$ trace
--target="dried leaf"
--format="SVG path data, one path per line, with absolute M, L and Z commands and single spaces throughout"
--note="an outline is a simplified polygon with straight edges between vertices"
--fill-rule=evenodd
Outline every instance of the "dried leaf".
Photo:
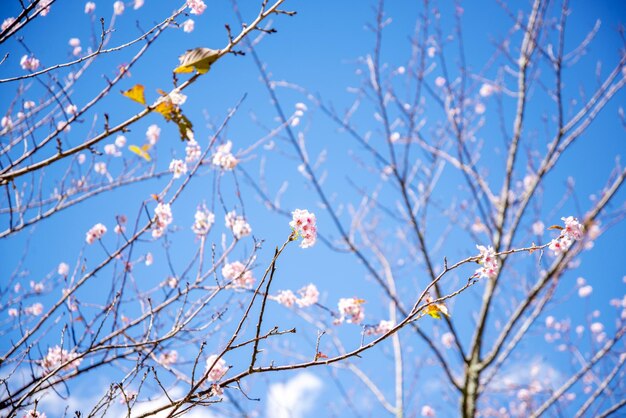
M 547 229 L 551 230 L 555 229 L 557 230 L 561 230 L 565 229 L 561 226 L 557 225 L 553 225 L 547 228 Z
M 144 94 L 144 90 L 145 90 L 144 86 L 140 84 L 136 84 L 136 85 L 131 88 L 131 89 L 124 91 L 121 92 L 123 95 L 145 106 L 146 102 Z
M 174 69 L 174 73 L 188 73 L 193 72 L 194 69 L 200 74 L 208 72 L 211 66 L 219 57 L 220 51 L 207 48 L 194 48 L 196 49 L 189 50 L 179 57 L 179 66 Z

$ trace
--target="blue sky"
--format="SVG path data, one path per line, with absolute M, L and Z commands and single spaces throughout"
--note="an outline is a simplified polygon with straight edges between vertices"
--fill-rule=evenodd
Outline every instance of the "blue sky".
M 298 11 L 295 17 L 279 16 L 271 20 L 278 33 L 266 36 L 256 50 L 274 81 L 296 83 L 342 113 L 355 100 L 350 88 L 359 88 L 365 80 L 363 58 L 373 52 L 374 36 L 365 26 L 374 21 L 376 1 L 286 1 L 285 9 Z M 100 247 L 84 245 L 84 233 L 96 222 L 104 222 L 110 230 L 103 241 L 109 250 L 117 244 L 113 230 L 115 215 L 126 214 L 133 223 L 142 203 L 168 183 L 168 176 L 100 195 L 0 241 L 0 278 L 10 276 L 26 252 L 22 283 L 54 278 L 58 262 L 68 262 L 73 268 L 82 260 L 92 267 L 105 255 Z M 226 56 L 188 90 L 184 111 L 194 124 L 196 137 L 203 146 L 233 105 L 247 96 L 221 139 L 232 139 L 236 151 L 246 149 L 278 125 L 276 113 L 250 54 L 244 57 Z M 618 117 L 618 108 L 626 102 L 624 92 L 619 92 L 544 181 L 542 198 L 535 202 L 536 214 L 547 226 L 560 223 L 561 216 L 583 216 L 590 206 L 590 197 L 604 186 L 617 160 L 625 157 L 624 129 Z M 229 1 L 214 1 L 202 16 L 193 16 L 196 27 L 192 34 L 169 29 L 113 91 L 66 136 L 74 143 L 89 134 L 95 114 L 98 132 L 106 112 L 114 126 L 141 108 L 117 93 L 137 83 L 145 84 L 148 101 L 157 97 L 156 89 L 171 89 L 171 71 L 182 51 L 199 46 L 219 48 L 226 44 L 225 23 L 238 27 Z M 304 135 L 311 161 L 325 151 L 327 156 L 317 173 L 324 176 L 324 187 L 345 226 L 351 222 L 350 205 L 358 205 L 360 198 L 354 184 L 370 193 L 382 183 L 379 173 L 365 170 L 358 162 L 380 169 L 368 154 L 302 94 L 292 89 L 276 88 L 282 106 L 289 115 L 297 102 L 305 102 L 309 108 L 295 132 Z M 581 266 L 565 275 L 554 304 L 543 314 L 572 320 L 572 327 L 591 322 L 592 311 L 599 309 L 608 334 L 615 329 L 615 314 L 608 301 L 625 295 L 622 236 L 626 233 L 624 222 L 617 222 L 580 258 Z M 380 289 L 352 254 L 335 252 L 320 243 L 306 251 L 291 245 L 279 261 L 279 273 L 271 289 L 297 289 L 313 281 L 321 291 L 321 303 L 334 310 L 339 297 L 359 296 L 367 300 L 365 322 L 371 325 L 388 316 Z M 599 18 L 602 22 L 596 38 L 578 64 L 564 70 L 565 118 L 580 107 L 580 92 L 587 96 L 597 87 L 596 70 L 604 80 L 624 50 L 617 30 L 626 15 L 624 3 L 573 1 L 567 25 L 566 50 L 580 43 Z M 280 204 L 284 210 L 306 208 L 317 213 L 319 231 L 333 240 L 339 236 L 310 185 L 299 172 L 293 150 L 284 138 L 277 138 L 274 151 L 259 147 L 242 161 L 241 167 L 257 179 L 262 163 L 271 196 L 289 182 Z M 84 46 L 91 45 L 90 34 L 99 30 L 76 2 L 57 0 L 48 16 L 36 20 L 23 31 L 24 42 L 46 66 L 70 59 L 69 37 L 80 37 Z M 198 247 L 190 228 L 196 207 L 204 201 L 217 215 L 211 238 L 219 248 L 224 213 L 214 196 L 215 170 L 203 169 L 174 206 L 174 228 L 168 233 L 174 270 L 181 273 Z M 496 78 L 495 68 L 484 66 L 513 22 L 496 3 L 463 2 L 463 38 L 467 67 L 489 79 Z M 444 416 L 455 416 L 457 399 L 443 400 L 443 393 L 454 396 L 429 360 L 427 349 L 408 329 L 401 332 L 406 362 L 406 404 L 416 412 L 428 402 Z M 402 93 L 402 77 L 390 76 L 399 66 L 407 66 L 411 52 L 409 39 L 424 8 L 419 2 L 387 1 L 384 13 L 392 19 L 383 36 L 382 58 L 389 81 Z M 380 417 L 384 410 L 367 393 L 348 371 L 315 369 L 296 382 L 329 404 L 329 415 L 348 416 L 347 407 L 331 375 L 335 373 L 361 414 Z M 274 251 L 289 235 L 288 219 L 265 209 L 242 175 L 238 173 L 246 214 L 256 237 L 265 241 L 256 261 L 255 276 L 260 277 Z M 423 268 L 415 266 L 406 244 L 397 239 L 397 224 L 382 216 L 377 230 L 395 264 L 399 291 L 408 305 L 425 285 Z M 500 192 L 504 162 L 504 143 L 493 97 L 486 100 L 485 125 L 476 132 L 477 143 L 482 143 L 480 166 L 494 192 Z M 317 329 L 275 303 L 268 312 L 267 323 L 285 327 L 298 326 L 298 334 L 268 348 L 263 360 L 290 361 L 286 352 L 311 356 Z M 542 153 L 554 132 L 555 108 L 541 85 L 532 85 L 522 148 Z M 544 341 L 543 328 L 537 327 L 505 370 L 512 376 L 530 364 L 539 364 L 543 370 L 556 370 L 557 382 L 573 368 L 570 360 Z M 446 167 L 434 195 L 438 206 L 428 216 L 428 245 L 434 247 L 450 225 L 443 210 L 468 197 L 459 174 Z M 148 0 L 138 12 L 129 7 L 119 18 L 109 46 L 125 43 L 168 15 L 177 3 Z M 130 144 L 143 144 L 147 127 L 155 122 L 163 129 L 155 155 L 157 169 L 166 169 L 171 158 L 184 156 L 184 145 L 179 140 L 176 125 L 164 123 L 159 115 L 151 115 L 134 124 L 126 135 Z M 118 65 L 129 61 L 139 46 L 101 57 L 72 91 L 72 101 L 83 105 L 106 84 L 102 76 L 113 77 Z M 137 265 L 133 273 L 140 286 L 153 287 L 170 274 L 162 243 L 148 239 L 136 246 L 137 259 L 150 250 L 156 257 L 154 266 Z M 483 289 L 481 282 L 450 303 L 454 321 L 467 348 Z M 354 362 L 368 372 L 392 400 L 391 344 L 386 342 Z M 506 275 L 511 279 L 496 302 L 505 317 L 521 282 L 533 283 L 538 271 L 537 258 L 525 257 Z M 436 265 L 476 254 L 475 242 L 455 224 L 444 246 L 431 253 Z M 232 395 L 250 409 L 265 414 L 271 385 L 299 378 L 294 372 L 249 381 L 250 396 L 264 399 L 259 403 L 247 403 L 240 393 Z M 374 119 L 372 104 L 365 101 L 351 121 L 360 133 L 370 132 L 374 145 L 383 149 L 382 126 Z M 0 79 L 22 73 L 18 62 L 25 48 L 14 40 L 0 46 L 0 54 L 11 53 L 0 67 Z M 424 107 L 425 135 L 433 135 L 445 115 L 428 95 Z M 110 267 L 81 291 L 85 300 L 96 301 L 115 273 Z M 334 329 L 346 348 L 359 346 L 361 328 L 344 324 Z M 453 79 L 459 75 L 456 36 L 444 50 Z M 432 6 L 441 9 L 443 34 L 452 34 L 452 5 L 442 1 Z M 225 175 L 222 181 L 226 206 L 242 209 L 232 190 L 233 176 Z M 584 277 L 595 289 L 590 297 L 581 301 L 574 291 L 577 277 Z M 19 84 L 0 83 L 2 111 L 8 108 Z M 450 291 L 474 272 L 466 266 L 442 285 Z M 504 96 L 505 126 L 510 134 L 515 100 Z M 422 327 L 437 340 L 445 327 L 429 319 Z M 2 2 L 0 18 L 15 15 L 20 5 Z M 111 2 L 98 1 L 96 15 L 110 19 Z M 249 238 L 236 249 L 236 257 L 247 257 L 254 246 Z M 44 179 L 58 177 L 68 165 L 62 162 L 47 170 Z M 329 325 L 333 319 L 320 308 L 306 310 Z M 524 180 L 526 150 L 517 165 L 515 180 Z M 569 178 L 575 182 L 574 196 L 561 203 Z M 610 210 L 624 209 L 625 191 L 618 193 Z M 225 330 L 210 337 L 215 349 L 229 336 Z M 40 297 L 44 305 L 58 299 L 58 288 Z M 242 10 L 248 20 L 258 11 L 247 0 Z M 97 382 L 118 377 L 119 371 L 106 369 Z M 437 63 L 426 79 L 431 87 L 441 70 Z M 122 167 L 121 160 L 105 160 L 113 173 Z M 36 99 L 42 88 L 34 82 L 27 98 Z M 397 200 L 397 192 L 385 184 L 383 196 Z M 520 233 L 518 245 L 529 245 L 534 237 Z M 538 69 L 544 80 L 551 80 L 545 61 Z M 178 346 L 187 361 L 197 349 Z M 588 353 L 594 343 L 584 339 L 580 351 Z M 511 5 L 513 11 L 530 9 L 527 2 Z M 9 224 L 6 215 L 0 215 L 2 230 Z M 138 307 L 128 304 L 127 314 L 137 313 Z M 525 218 L 523 227 L 528 229 L 535 219 Z M 506 86 L 515 89 L 514 79 L 508 76 Z M 470 84 L 475 97 L 481 82 Z M 556 235 L 548 230 L 541 243 Z M 82 388 L 90 399 L 98 393 Z M 334 350 L 329 338 L 322 348 Z M 3 340 L 0 346 L 3 352 L 10 342 Z M 583 399 L 582 386 L 574 390 Z M 47 193 L 55 186 L 46 182 Z M 551 17 L 559 5 L 552 4 Z M 519 44 L 520 32 L 512 38 Z

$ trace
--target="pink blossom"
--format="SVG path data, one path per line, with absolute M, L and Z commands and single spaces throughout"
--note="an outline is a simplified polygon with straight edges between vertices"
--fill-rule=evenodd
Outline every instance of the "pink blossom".
M 57 346 L 49 348 L 46 356 L 41 360 L 40 364 L 46 373 L 52 371 L 65 364 L 61 370 L 68 371 L 75 368 L 78 368 L 82 360 L 78 356 L 76 353 L 66 351 L 68 350 L 63 349 L 57 345 Z
M 564 235 L 574 240 L 578 240 L 582 239 L 583 235 L 583 229 L 584 231 L 583 225 L 579 223 L 578 219 L 571 216 L 561 218 L 565 224 L 565 228 L 562 232 Z
M 35 103 L 35 102 L 31 100 L 24 101 L 23 108 L 27 110 L 34 108 L 36 104 Z
M 0 27 L 0 30 L 3 31 L 7 29 L 14 21 L 15 23 L 15 18 L 13 17 L 9 17 L 4 20 Z
M 228 369 L 226 362 L 221 357 L 219 360 L 217 355 L 213 354 L 207 358 L 206 367 L 208 375 L 208 379 L 211 381 L 218 381 L 227 373 Z
M 192 33 L 195 27 L 195 23 L 193 19 L 187 19 L 183 24 L 183 31 L 186 33 Z
M 431 58 L 433 58 L 435 56 L 436 52 L 436 48 L 431 46 L 432 47 L 427 48 L 427 55 Z
M 91 244 L 97 240 L 101 239 L 103 235 L 107 232 L 107 230 L 106 226 L 101 223 L 96 223 L 86 234 L 86 240 L 87 244 Z
M 25 313 L 30 315 L 37 316 L 41 315 L 43 312 L 43 305 L 40 303 L 34 303 L 34 304 L 30 306 L 25 308 Z
M 24 55 L 21 59 L 20 62 L 21 67 L 25 70 L 35 71 L 39 68 L 40 64 L 39 60 L 33 56 Z
M 158 140 L 160 136 L 161 130 L 158 125 L 154 124 L 149 126 L 146 132 L 146 138 L 147 138 L 150 145 L 155 145 Z
M 121 154 L 118 150 L 115 144 L 106 144 L 104 147 L 104 153 L 108 155 L 110 155 L 116 157 L 120 156 Z
M 57 130 L 59 131 L 63 131 L 68 132 L 71 130 L 71 126 L 68 122 L 64 121 L 61 121 L 57 123 Z
M 121 135 L 118 135 L 115 140 L 115 146 L 119 148 L 123 148 L 126 144 L 127 141 L 125 136 Z
M 44 285 L 42 282 L 38 282 L 30 281 L 30 286 L 33 292 L 38 293 L 42 293 L 44 289 Z
M 432 407 L 428 405 L 424 405 L 421 409 L 421 416 L 426 417 L 434 417 L 436 416 L 436 412 L 435 411 Z
M 281 290 L 274 298 L 278 303 L 285 306 L 289 308 L 292 307 L 297 300 L 297 298 L 294 293 L 290 290 Z
M 201 15 L 205 10 L 207 6 L 206 5 L 203 0 L 187 0 L 187 6 L 191 9 L 190 13 L 192 14 Z
M 298 291 L 300 297 L 296 301 L 297 305 L 302 308 L 306 307 L 311 306 L 318 302 L 319 296 L 319 292 L 317 288 L 314 284 L 309 284 Z
M 82 52 L 82 48 L 81 46 L 78 46 L 74 47 L 72 52 L 74 56 L 80 56 Z
M 238 288 L 250 288 L 254 285 L 255 279 L 251 271 L 247 269 L 245 265 L 238 261 L 233 262 L 225 264 L 222 270 L 222 274 L 224 278 L 230 281 L 233 287 Z
M 307 248 L 312 246 L 315 244 L 317 235 L 316 216 L 306 210 L 295 209 L 292 213 L 292 220 L 289 225 L 295 232 L 296 236 L 301 236 L 303 239 L 299 246 L 302 248 Z
M 364 317 L 364 310 L 363 306 L 364 301 L 360 299 L 352 298 L 341 298 L 338 303 L 338 308 L 340 315 L 339 323 L 344 321 L 344 320 L 348 323 L 358 324 L 363 321 Z M 349 318 L 345 319 L 346 315 Z
M 145 259 L 144 262 L 146 266 L 151 266 L 153 263 L 153 256 L 151 252 L 149 252 L 145 255 Z
M 144 0 L 134 0 L 134 2 L 133 9 L 136 10 L 140 8 L 144 5 Z
M 578 289 L 578 293 L 579 297 L 583 298 L 587 297 L 591 294 L 593 290 L 592 286 L 588 285 L 581 287 Z
M 94 12 L 96 8 L 96 6 L 95 2 L 90 1 L 85 4 L 84 12 L 85 14 L 89 14 Z
M 449 332 L 445 332 L 441 337 L 441 341 L 444 346 L 448 349 L 452 347 L 455 340 L 455 338 L 453 334 Z
M 235 211 L 230 211 L 225 216 L 225 226 L 231 230 L 236 239 L 242 238 L 251 234 L 252 230 L 249 224 L 248 224 L 243 216 L 237 215 Z
M 555 322 L 555 318 L 552 316 L 548 316 L 545 321 L 546 327 L 551 328 L 554 326 Z
M 173 173 L 173 178 L 176 179 L 180 178 L 183 175 L 187 173 L 187 166 L 185 162 L 179 159 L 173 159 L 170 163 L 169 167 L 169 171 Z
M 188 163 L 194 162 L 200 159 L 201 155 L 201 149 L 198 143 L 194 140 L 190 140 L 189 142 L 188 140 L 185 150 L 186 156 L 185 161 Z
M 77 157 L 77 162 L 82 165 L 85 161 L 86 159 L 86 155 L 84 153 L 80 153 Z
M 107 168 L 106 163 L 102 162 L 98 162 L 94 164 L 94 171 L 98 174 L 102 175 L 106 175 L 107 173 Z
M 481 86 L 481 87 L 479 91 L 480 96 L 485 97 L 489 97 L 494 92 L 494 88 L 491 84 L 485 83 Z
M 532 224 L 532 228 L 533 234 L 537 235 L 539 236 L 543 234 L 545 227 L 544 223 L 541 221 L 536 221 L 536 222 Z
M 8 311 L 8 315 L 11 317 L 17 317 L 18 315 L 18 310 L 15 308 L 9 308 Z
M 47 418 L 45 413 L 38 411 L 34 410 L 30 410 L 24 414 L 23 417 L 24 418 Z
M 394 326 L 394 322 L 390 320 L 381 320 L 377 326 L 373 327 L 368 327 L 365 332 L 366 335 L 383 335 L 389 332 Z
M 295 109 L 303 112 L 308 110 L 308 108 L 305 103 L 299 102 L 295 104 Z
M 38 10 L 41 10 L 40 15 L 41 16 L 46 16 L 50 11 L 52 0 L 41 0 L 37 6 Z
M 556 238 L 551 241 L 549 245 L 549 249 L 553 251 L 554 256 L 558 256 L 565 252 L 572 245 L 573 241 L 569 237 L 565 236 L 561 236 Z
M 179 280 L 175 277 L 171 276 L 166 281 L 166 285 L 171 288 L 173 289 L 177 287 L 178 285 Z
M 75 38 L 70 38 L 69 43 L 68 41 L 69 46 L 74 47 L 79 46 L 80 44 L 80 40 L 81 39 L 73 37 Z
M 477 248 L 480 252 L 480 258 L 478 261 L 478 263 L 483 265 L 475 271 L 475 276 L 482 278 L 486 278 L 493 279 L 497 276 L 499 268 L 499 263 L 494 250 L 491 246 L 486 247 L 481 245 L 476 245 Z
M 170 204 L 166 203 L 159 203 L 155 209 L 155 225 L 151 235 L 155 238 L 158 238 L 162 236 L 167 226 L 171 224 L 173 220 L 173 216 L 171 210 Z
M 603 331 L 604 327 L 602 323 L 598 322 L 595 322 L 591 324 L 590 329 L 592 333 L 597 334 Z
M 13 124 L 12 120 L 10 116 L 4 116 L 0 121 L 0 126 L 3 128 L 12 129 L 13 125 Z
M 400 140 L 401 136 L 400 133 L 396 132 L 393 132 L 390 136 L 389 138 L 390 142 L 395 143 Z
M 192 226 L 192 230 L 195 234 L 199 236 L 206 235 L 210 230 L 214 222 L 215 218 L 214 214 L 207 209 L 205 205 L 201 205 L 203 206 L 198 208 L 195 214 L 195 220 Z
M 178 354 L 176 350 L 171 350 L 160 354 L 158 358 L 159 363 L 165 366 L 170 366 L 176 362 L 178 358 Z
M 440 76 L 438 76 L 435 80 L 435 85 L 438 87 L 443 87 L 446 83 L 446 79 Z
M 477 102 L 474 107 L 474 109 L 475 113 L 479 115 L 484 114 L 486 110 L 486 106 L 481 102 Z
M 113 5 L 115 15 L 122 15 L 125 9 L 125 6 L 123 1 L 116 1 Z
M 231 153 L 232 145 L 232 141 L 227 141 L 227 142 L 217 147 L 217 151 L 212 158 L 212 164 L 224 170 L 229 171 L 234 169 L 238 163 L 237 158 Z

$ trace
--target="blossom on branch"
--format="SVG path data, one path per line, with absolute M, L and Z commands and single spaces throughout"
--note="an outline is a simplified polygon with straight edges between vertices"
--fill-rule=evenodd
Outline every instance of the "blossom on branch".
M 227 373 L 228 367 L 224 359 L 218 359 L 217 355 L 213 354 L 207 358 L 206 365 L 207 372 L 209 380 L 214 382 L 219 380 Z
M 481 245 L 476 245 L 477 248 L 480 252 L 480 258 L 477 262 L 483 266 L 477 269 L 474 275 L 481 278 L 486 278 L 493 279 L 497 276 L 499 268 L 499 264 L 494 249 L 490 246 L 486 247 Z
M 101 239 L 103 235 L 107 232 L 107 230 L 106 226 L 101 223 L 96 223 L 86 234 L 86 240 L 87 244 L 91 244 L 97 240 Z
M 46 356 L 41 360 L 40 364 L 46 373 L 48 373 L 56 369 L 62 365 L 64 365 L 61 370 L 68 371 L 75 368 L 78 368 L 82 360 L 81 360 L 76 353 L 67 351 L 58 346 L 50 347 Z
M 191 9 L 190 12 L 192 14 L 201 15 L 205 10 L 207 6 L 206 5 L 203 0 L 187 0 L 187 6 Z
M 195 220 L 192 226 L 192 230 L 196 235 L 201 236 L 206 235 L 210 230 L 214 222 L 215 218 L 214 214 L 207 209 L 205 205 L 198 208 L 195 214 Z
M 558 256 L 568 250 L 574 241 L 582 239 L 584 232 L 584 227 L 578 220 L 578 219 L 571 216 L 560 218 L 564 221 L 565 227 L 554 226 L 549 229 L 560 229 L 561 233 L 558 237 L 552 240 L 549 245 L 549 249 L 553 251 L 554 256 Z
M 218 146 L 216 152 L 212 158 L 212 164 L 224 170 L 229 171 L 233 170 L 237 166 L 238 162 L 237 158 L 231 153 L 232 145 L 232 141 L 228 141 L 223 144 Z
M 252 229 L 243 216 L 237 215 L 235 211 L 230 211 L 225 216 L 225 226 L 231 230 L 236 239 L 239 239 L 246 236 L 251 235 Z
M 158 238 L 162 236 L 167 226 L 171 224 L 173 220 L 173 216 L 172 214 L 170 205 L 166 203 L 159 203 L 155 209 L 155 227 L 152 232 L 152 236 L 155 238 Z
M 176 179 L 180 178 L 182 175 L 186 174 L 188 169 L 186 163 L 183 161 L 179 159 L 173 159 L 170 163 L 169 167 L 169 171 L 173 174 L 173 178 Z
M 351 323 L 358 324 L 362 322 L 364 318 L 364 309 L 362 305 L 366 302 L 362 299 L 352 298 L 341 298 L 338 303 L 338 308 L 340 315 L 340 317 L 337 323 L 341 323 L 345 320 L 347 323 Z
M 319 296 L 319 292 L 317 288 L 314 284 L 310 284 L 297 291 L 302 296 L 296 300 L 297 305 L 302 308 L 306 307 L 311 306 L 318 302 Z
M 238 261 L 233 262 L 225 264 L 222 269 L 222 273 L 223 277 L 231 282 L 233 287 L 238 288 L 250 288 L 254 285 L 255 279 L 251 271 L 247 269 L 245 265 Z
M 317 235 L 316 216 L 306 210 L 295 209 L 292 213 L 293 218 L 289 225 L 295 233 L 296 237 L 301 236 L 303 239 L 299 246 L 302 248 L 307 248 L 313 246 L 316 241 Z

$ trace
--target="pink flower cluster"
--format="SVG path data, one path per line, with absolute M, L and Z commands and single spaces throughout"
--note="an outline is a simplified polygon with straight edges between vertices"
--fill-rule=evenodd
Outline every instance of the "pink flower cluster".
M 218 381 L 227 373 L 228 369 L 226 362 L 222 358 L 218 359 L 217 355 L 213 354 L 207 358 L 206 365 L 208 376 L 209 381 Z
M 173 218 L 170 205 L 166 203 L 159 203 L 155 209 L 155 226 L 152 232 L 152 236 L 155 238 L 160 238 L 166 230 L 167 226 L 171 224 L 173 220 Z
M 238 288 L 249 288 L 253 286 L 255 279 L 251 271 L 247 269 L 245 265 L 238 261 L 233 262 L 225 264 L 222 270 L 222 274 L 224 278 L 232 282 L 232 286 Z
M 292 212 L 292 220 L 289 225 L 296 232 L 297 236 L 301 236 L 303 239 L 299 246 L 302 248 L 307 248 L 312 246 L 315 244 L 317 236 L 316 217 L 313 213 L 311 213 L 306 210 L 297 209 Z
M 310 284 L 298 290 L 299 298 L 290 290 L 282 290 L 273 298 L 279 303 L 289 308 L 296 304 L 301 308 L 311 306 L 318 302 L 319 298 L 319 292 L 317 288 L 314 284 Z
M 561 234 L 550 242 L 549 249 L 553 251 L 555 257 L 568 250 L 575 240 L 578 240 L 582 239 L 584 232 L 584 227 L 578 220 L 578 219 L 571 216 L 560 218 L 565 222 L 565 227 L 561 230 Z
M 340 319 L 336 320 L 336 324 L 342 323 L 344 320 L 348 323 L 358 324 L 362 322 L 364 318 L 364 310 L 363 305 L 364 301 L 360 299 L 354 298 L 341 298 L 338 303 L 338 308 L 340 315 Z
M 374 326 L 370 326 L 365 330 L 365 334 L 368 335 L 382 335 L 388 333 L 394 326 L 394 322 L 390 320 L 381 320 L 378 325 Z
M 188 141 L 185 149 L 186 155 L 185 161 L 188 163 L 191 163 L 196 161 L 200 159 L 201 155 L 201 148 L 199 144 L 194 140 L 189 140 L 191 141 Z
M 36 58 L 32 56 L 25 55 L 21 58 L 20 63 L 22 69 L 31 71 L 35 71 L 39 68 L 40 64 L 40 61 Z
M 217 147 L 217 150 L 212 159 L 212 165 L 222 168 L 221 169 L 229 171 L 234 169 L 239 162 L 237 158 L 231 153 L 232 145 L 232 141 L 227 141 L 227 142 Z
M 210 230 L 214 222 L 215 218 L 214 214 L 207 209 L 204 204 L 203 206 L 198 208 L 195 214 L 195 220 L 192 226 L 192 231 L 199 236 L 206 235 Z
M 187 6 L 191 9 L 190 13 L 192 14 L 201 15 L 205 10 L 207 6 L 206 5 L 203 0 L 187 0 Z
M 45 413 L 34 410 L 30 410 L 23 415 L 23 418 L 47 418 L 46 414 Z
M 47 373 L 56 369 L 65 363 L 61 370 L 68 371 L 75 368 L 78 368 L 82 360 L 81 360 L 76 353 L 67 351 L 58 346 L 48 348 L 48 354 L 40 361 L 40 365 L 41 365 L 46 373 Z
M 44 308 L 42 304 L 37 302 L 29 306 L 24 309 L 24 312 L 29 315 L 38 316 L 42 314 Z
M 150 145 L 155 145 L 157 142 L 160 136 L 161 130 L 159 126 L 155 124 L 149 126 L 146 132 L 146 137 Z
M 247 236 L 251 234 L 252 230 L 249 224 L 248 224 L 243 216 L 237 215 L 235 211 L 230 211 L 225 216 L 225 226 L 232 230 L 234 236 L 238 239 Z
M 97 240 L 101 239 L 101 238 L 107 231 L 107 230 L 106 226 L 101 223 L 96 223 L 86 234 L 86 240 L 87 244 L 91 244 Z
M 176 350 L 172 350 L 160 354 L 158 358 L 158 362 L 162 365 L 167 366 L 169 366 L 177 362 L 178 356 L 178 354 Z
M 481 245 L 476 245 L 477 248 L 480 252 L 480 258 L 478 262 L 483 267 L 478 268 L 475 273 L 475 276 L 482 278 L 486 278 L 493 279 L 497 276 L 499 268 L 499 263 L 494 250 L 491 246 L 486 247 Z
M 173 178 L 176 179 L 180 178 L 182 175 L 186 174 L 188 169 L 186 163 L 183 161 L 179 159 L 173 159 L 170 163 L 169 167 L 169 171 L 173 174 Z

